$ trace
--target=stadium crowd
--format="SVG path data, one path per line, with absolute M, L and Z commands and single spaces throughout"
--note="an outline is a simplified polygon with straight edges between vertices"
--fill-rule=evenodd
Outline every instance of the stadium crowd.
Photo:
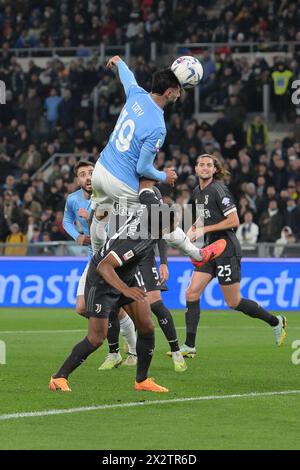
M 22 47 L 29 45 L 19 39 L 23 36 L 29 40 L 29 32 L 38 30 L 36 46 L 64 45 L 66 40 L 73 44 L 81 44 L 83 39 L 102 40 L 113 28 L 105 27 L 105 21 L 118 23 L 125 25 L 119 33 L 121 42 L 131 29 L 131 14 L 139 14 L 145 31 L 156 17 L 162 22 L 170 19 L 165 10 L 172 9 L 172 30 L 177 36 L 171 40 L 205 40 L 201 37 L 194 37 L 190 20 L 192 14 L 199 20 L 206 17 L 205 10 L 194 2 L 149 1 L 137 2 L 88 2 L 87 14 L 82 22 L 83 2 L 73 2 L 70 16 L 68 1 L 46 1 L 43 8 L 35 8 L 35 2 L 1 2 L 0 17 L 3 45 L 0 57 L 0 79 L 6 82 L 6 105 L 0 105 L 0 240 L 10 242 L 60 241 L 69 239 L 61 225 L 66 195 L 76 189 L 72 167 L 76 161 L 74 157 L 59 157 L 54 161 L 50 177 L 46 177 L 39 169 L 55 153 L 75 153 L 95 161 L 108 138 L 124 102 L 122 87 L 114 73 L 108 70 L 93 57 L 77 57 L 68 65 L 57 58 L 48 61 L 45 68 L 41 68 L 31 59 L 28 70 L 24 70 L 14 55 L 7 48 L 11 46 Z M 163 195 L 181 204 L 189 202 L 192 190 L 196 183 L 194 164 L 198 153 L 213 153 L 223 160 L 231 175 L 227 182 L 237 201 L 242 224 L 237 233 L 242 242 L 247 242 L 280 240 L 284 243 L 298 241 L 300 236 L 300 117 L 290 98 L 290 83 L 300 72 L 300 63 L 294 54 L 286 54 L 286 61 L 275 55 L 272 67 L 260 56 L 252 62 L 246 57 L 234 58 L 229 51 L 211 57 L 208 50 L 203 50 L 204 78 L 199 88 L 201 97 L 201 110 L 212 109 L 218 112 L 218 118 L 212 124 L 191 119 L 194 109 L 193 92 L 184 92 L 178 103 L 165 112 L 168 131 L 166 142 L 156 161 L 157 167 L 175 166 L 179 177 L 175 192 L 162 185 Z M 258 40 L 261 33 L 271 30 L 274 4 L 282 20 L 285 32 L 297 29 L 299 22 L 300 0 L 296 2 L 228 2 L 220 17 L 225 21 L 234 21 L 237 34 L 239 21 L 248 41 L 253 37 L 259 17 L 265 20 L 266 27 L 260 28 L 253 40 Z M 247 113 L 261 111 L 263 83 L 270 83 L 272 92 L 271 100 L 276 119 L 289 121 L 290 131 L 283 140 L 270 144 L 268 127 L 258 112 L 252 123 L 247 120 Z M 134 70 L 138 84 L 149 90 L 151 86 L 151 77 L 156 68 L 154 63 L 138 55 L 135 61 Z M 101 7 L 102 23 L 95 28 L 99 35 L 85 34 L 85 29 L 99 13 Z M 175 18 L 187 20 L 182 28 L 174 28 Z M 56 7 L 61 9 L 61 16 L 54 21 L 53 11 Z M 15 8 L 18 9 L 17 25 L 13 23 Z M 166 34 L 167 29 L 158 26 L 159 34 Z M 97 93 L 96 106 L 93 91 L 96 86 Z M 116 39 L 113 33 L 109 38 L 113 43 Z
M 300 41 L 300 0 L 275 0 L 269 1 L 227 0 L 219 14 L 209 11 L 216 2 L 212 0 L 143 0 L 87 0 L 47 0 L 40 2 L 25 0 L 12 2 L 3 0 L 0 3 L 0 21 L 1 41 L 11 47 L 21 48 L 26 47 L 64 47 L 97 45 L 101 42 L 115 45 L 130 41 L 136 49 L 140 49 L 151 41 L 157 41 L 162 43 L 205 42 L 229 42 L 235 40 L 241 43 L 248 41 L 263 42 L 291 40 Z

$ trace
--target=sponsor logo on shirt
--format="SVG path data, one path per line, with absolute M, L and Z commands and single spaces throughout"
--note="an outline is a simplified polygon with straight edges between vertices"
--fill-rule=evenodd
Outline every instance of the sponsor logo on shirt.
M 228 197 L 224 197 L 222 200 L 222 204 L 226 206 L 229 206 L 231 202 L 229 198 Z
M 205 200 L 204 204 L 207 205 L 208 203 L 208 201 L 209 195 L 205 195 Z

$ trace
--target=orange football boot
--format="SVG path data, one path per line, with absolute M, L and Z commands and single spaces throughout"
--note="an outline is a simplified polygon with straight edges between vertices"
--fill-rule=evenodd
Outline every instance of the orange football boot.
M 201 249 L 200 250 L 200 251 L 202 255 L 202 259 L 199 261 L 192 259 L 191 260 L 191 261 L 194 266 L 199 268 L 209 261 L 213 260 L 221 255 L 224 251 L 226 247 L 227 243 L 225 239 L 221 239 L 216 241 Z
M 49 387 L 51 391 L 56 391 L 71 392 L 71 388 L 69 386 L 67 379 L 63 378 L 57 378 L 51 377 L 49 384 Z
M 135 384 L 134 389 L 138 391 L 142 391 L 161 392 L 166 392 L 170 391 L 166 388 L 155 383 L 154 379 L 152 378 L 148 378 L 141 382 L 135 382 Z

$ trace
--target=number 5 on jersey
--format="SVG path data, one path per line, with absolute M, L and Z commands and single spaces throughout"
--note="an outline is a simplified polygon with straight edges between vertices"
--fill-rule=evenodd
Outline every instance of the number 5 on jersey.
M 121 152 L 125 152 L 129 150 L 131 142 L 134 132 L 135 128 L 135 124 L 133 120 L 129 118 L 129 119 L 125 120 L 128 115 L 127 109 L 123 109 L 121 113 L 112 135 L 111 140 L 112 142 L 116 139 L 115 143 L 117 150 Z

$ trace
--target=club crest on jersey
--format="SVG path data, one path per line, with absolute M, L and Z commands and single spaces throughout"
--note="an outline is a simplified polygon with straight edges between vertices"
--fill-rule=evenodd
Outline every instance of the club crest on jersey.
M 123 259 L 126 261 L 127 261 L 133 257 L 134 257 L 134 254 L 132 250 L 131 250 L 127 252 L 123 255 Z
M 207 205 L 208 203 L 208 201 L 209 195 L 205 195 L 205 199 L 204 204 Z
M 222 200 L 222 204 L 226 206 L 230 205 L 230 199 L 228 197 L 224 197 Z

